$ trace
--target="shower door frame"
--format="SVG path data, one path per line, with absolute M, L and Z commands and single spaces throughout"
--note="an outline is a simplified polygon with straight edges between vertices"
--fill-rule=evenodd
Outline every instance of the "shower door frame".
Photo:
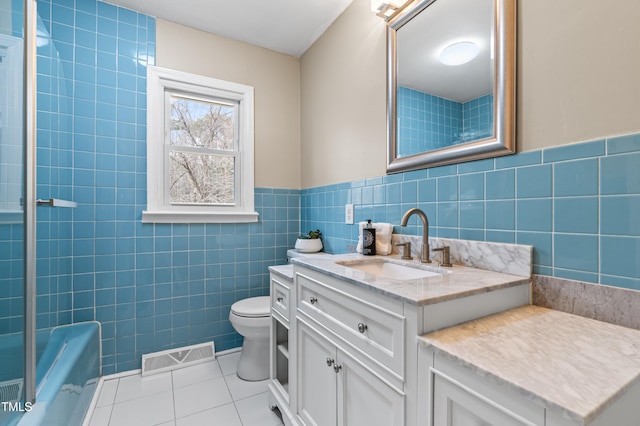
M 24 183 L 24 278 L 24 353 L 25 357 L 24 386 L 24 402 L 35 402 L 36 390 L 36 295 L 36 201 L 36 0 L 23 0 L 24 14 L 23 26 L 24 30 L 24 51 L 23 58 L 24 62 L 23 101 Z

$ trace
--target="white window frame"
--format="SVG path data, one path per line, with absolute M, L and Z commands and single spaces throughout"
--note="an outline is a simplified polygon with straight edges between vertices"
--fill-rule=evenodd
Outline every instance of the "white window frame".
M 239 223 L 258 222 L 258 213 L 254 211 L 254 88 L 250 86 L 159 67 L 149 66 L 147 70 L 147 210 L 142 212 L 142 223 Z M 194 98 L 203 97 L 211 97 L 238 102 L 238 114 L 239 118 L 238 131 L 240 155 L 236 158 L 238 162 L 235 177 L 235 185 L 236 201 L 235 205 L 173 205 L 169 202 L 168 183 L 168 150 L 165 149 L 169 128 L 166 118 L 170 109 L 168 93 L 192 94 Z

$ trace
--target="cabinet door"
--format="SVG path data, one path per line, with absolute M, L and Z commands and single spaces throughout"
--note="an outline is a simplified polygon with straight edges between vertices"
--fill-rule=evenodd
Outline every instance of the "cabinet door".
M 358 362 L 347 353 L 338 349 L 337 365 L 339 369 L 337 376 L 338 384 L 337 391 L 338 395 L 338 426 L 399 426 L 404 425 L 404 395 L 393 388 Z
M 298 321 L 297 332 L 298 357 L 297 368 L 297 411 L 299 419 L 307 426 L 334 426 L 336 422 L 336 379 L 337 375 L 334 371 L 334 366 L 336 355 L 336 349 L 334 345 L 312 328 L 302 321 Z
M 449 381 L 443 377 L 436 375 L 434 379 L 433 408 L 433 426 L 534 426 L 535 424 L 513 414 L 509 409 L 491 401 L 483 399 Z

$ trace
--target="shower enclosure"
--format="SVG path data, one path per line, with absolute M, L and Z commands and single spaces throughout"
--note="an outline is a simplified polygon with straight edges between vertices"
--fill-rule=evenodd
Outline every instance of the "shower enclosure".
M 19 424 L 71 425 L 81 423 L 100 373 L 100 325 L 96 322 L 74 323 L 69 311 L 61 308 L 69 305 L 72 299 L 70 262 L 72 241 L 71 223 L 73 218 L 71 196 L 72 169 L 61 152 L 72 153 L 72 134 L 69 130 L 68 83 L 47 27 L 47 21 L 37 14 L 36 5 L 51 8 L 51 1 L 19 0 L 0 0 L 0 426 Z M 36 73 L 36 61 L 42 61 L 43 71 Z M 37 167 L 45 179 L 36 181 Z M 36 81 L 41 81 L 42 87 L 36 92 Z M 61 126 L 67 137 L 60 137 Z M 36 238 L 36 226 L 42 235 Z M 42 109 L 35 104 L 42 99 Z M 36 126 L 36 115 L 42 123 Z M 39 195 L 46 200 L 35 201 Z
M 12 424 L 27 407 L 24 403 L 26 345 L 25 335 L 25 290 L 26 286 L 25 267 L 25 254 L 26 216 L 24 212 L 25 186 L 25 143 L 26 135 L 25 71 L 23 2 L 0 2 L 0 404 L 0 424 Z

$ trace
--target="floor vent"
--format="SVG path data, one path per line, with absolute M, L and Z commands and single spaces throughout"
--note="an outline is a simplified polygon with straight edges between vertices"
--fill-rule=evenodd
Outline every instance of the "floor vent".
M 142 376 L 146 376 L 186 367 L 213 360 L 215 359 L 214 341 L 201 344 L 195 345 L 148 354 L 142 356 Z
M 16 379 L 14 380 L 0 382 L 0 401 L 5 402 L 16 402 L 21 401 L 22 395 L 23 379 Z

